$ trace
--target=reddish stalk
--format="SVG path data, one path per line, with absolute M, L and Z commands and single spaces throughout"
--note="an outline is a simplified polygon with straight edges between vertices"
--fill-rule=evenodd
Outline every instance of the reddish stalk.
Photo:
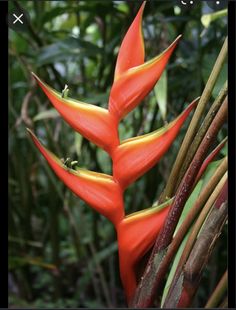
M 216 138 L 218 132 L 227 118 L 227 102 L 226 98 L 210 126 L 197 151 L 176 193 L 173 204 L 170 209 L 165 222 L 158 236 L 143 276 L 140 281 L 134 297 L 130 305 L 137 308 L 150 307 L 152 304 L 156 294 L 156 290 L 158 286 L 158 282 L 156 276 L 159 266 L 166 253 L 179 219 L 184 206 L 190 194 L 198 172 L 205 158 L 207 152 L 210 146 Z
M 185 264 L 184 265 L 185 260 L 180 259 L 180 265 L 183 267 L 175 272 L 179 275 L 175 276 L 163 307 L 168 308 L 182 307 L 184 308 L 189 307 L 192 301 L 200 282 L 203 270 L 209 259 L 213 249 L 227 218 L 228 183 L 227 181 L 226 181 L 209 215 L 205 214 L 205 218 L 197 221 L 202 224 L 200 226 L 196 222 L 197 231 L 201 230 L 193 247 Z M 187 256 L 185 249 L 182 255 Z M 190 235 L 188 241 L 192 238 Z M 195 234 L 193 231 L 191 235 Z M 205 219 L 207 215 L 207 219 Z

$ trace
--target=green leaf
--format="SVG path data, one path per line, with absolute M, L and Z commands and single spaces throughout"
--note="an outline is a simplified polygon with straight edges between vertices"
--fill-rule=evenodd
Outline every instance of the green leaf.
M 185 205 L 179 220 L 177 227 L 176 227 L 174 235 L 175 235 L 179 228 L 183 222 L 186 216 L 191 209 L 198 197 L 201 190 L 203 184 L 203 180 L 201 178 L 195 187 L 192 193 L 188 199 Z
M 205 186 L 216 170 L 221 163 L 223 159 L 219 159 L 221 160 L 214 161 L 208 164 L 208 165 L 203 175 L 202 180 L 203 180 L 202 189 Z
M 161 78 L 155 86 L 154 89 L 155 96 L 160 110 L 161 115 L 164 121 L 166 120 L 167 106 L 167 71 L 165 70 L 162 74 Z
M 72 8 L 68 6 L 66 7 L 59 7 L 51 8 L 50 11 L 46 12 L 43 16 L 42 18 L 42 22 L 40 23 L 44 24 L 48 22 L 50 22 L 56 17 L 65 13 L 66 12 L 68 13 L 73 10 L 72 9 Z
M 206 14 L 201 17 L 201 21 L 204 27 L 207 28 L 208 28 L 211 22 L 217 20 L 215 19 L 221 18 L 227 16 L 227 9 L 223 9 L 225 10 L 218 11 L 208 14 Z
M 224 147 L 221 149 L 220 154 L 224 156 L 227 156 L 228 152 L 228 143 L 226 143 Z
M 118 247 L 117 242 L 115 241 L 104 249 L 98 252 L 88 263 L 88 267 L 91 268 L 98 263 L 100 263 L 105 259 L 111 255 L 115 252 L 117 251 Z
M 110 158 L 107 153 L 103 150 L 101 149 L 97 149 L 97 159 L 99 163 L 99 165 L 100 165 L 103 172 L 107 174 L 111 174 L 112 170 L 111 172 L 111 162 Z
M 34 122 L 41 120 L 53 118 L 55 118 L 59 117 L 59 113 L 54 109 L 50 109 L 45 111 L 44 111 L 37 114 L 33 119 Z
M 206 83 L 209 77 L 209 71 L 210 73 L 214 65 L 217 55 L 213 54 L 205 54 L 203 58 L 202 74 L 204 82 Z M 215 99 L 217 97 L 222 87 L 227 79 L 227 64 L 224 64 L 216 82 L 214 89 L 213 90 L 212 95 Z
M 83 138 L 81 134 L 77 133 L 74 134 L 75 140 L 75 144 L 74 142 L 75 146 L 75 151 L 78 157 L 79 158 L 81 154 L 81 147 Z
M 70 37 L 65 39 L 49 45 L 42 47 L 36 55 L 36 60 L 37 66 L 41 66 L 47 64 L 63 61 L 73 58 L 84 57 L 93 57 L 101 54 L 102 50 L 96 45 L 74 37 Z

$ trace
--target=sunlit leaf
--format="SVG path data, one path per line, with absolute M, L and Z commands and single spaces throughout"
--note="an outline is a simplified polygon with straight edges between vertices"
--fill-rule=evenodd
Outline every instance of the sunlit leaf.
M 165 70 L 162 74 L 161 78 L 160 79 L 157 83 L 154 88 L 155 98 L 156 96 L 157 103 L 159 107 L 161 115 L 164 121 L 166 120 L 167 104 L 167 70 Z
M 34 122 L 41 120 L 49 119 L 54 118 L 60 117 L 59 116 L 59 112 L 58 114 L 57 110 L 53 109 L 48 109 L 48 110 L 38 113 L 33 119 Z
M 210 23 L 218 19 L 219 18 L 221 18 L 227 16 L 227 9 L 222 10 L 218 11 L 208 14 L 206 14 L 201 17 L 201 21 L 204 27 L 209 27 Z

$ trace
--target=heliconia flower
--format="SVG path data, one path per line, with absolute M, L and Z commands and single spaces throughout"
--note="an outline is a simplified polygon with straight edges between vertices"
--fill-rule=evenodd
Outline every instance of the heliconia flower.
M 119 259 L 121 279 L 125 290 L 128 302 L 133 297 L 137 284 L 135 269 L 138 262 L 148 251 L 152 247 L 159 232 L 163 225 L 169 210 L 169 208 L 173 199 L 171 199 L 161 205 L 142 210 L 125 217 L 117 227 Z
M 133 67 L 124 72 L 115 80 L 111 89 L 109 100 L 109 112 L 120 120 L 138 105 L 145 96 L 150 92 L 157 82 L 165 68 L 169 59 L 181 37 L 182 36 L 178 36 L 174 42 L 163 52 L 159 55 L 152 59 L 138 66 Z M 131 27 L 134 25 L 132 23 Z
M 119 51 L 115 71 L 114 82 L 110 92 L 108 109 L 103 108 L 72 99 L 53 89 L 34 74 L 33 75 L 39 85 L 55 108 L 70 126 L 89 140 L 109 153 L 113 163 L 113 176 L 86 170 L 79 168 L 75 170 L 69 168 L 58 158 L 43 146 L 32 132 L 28 130 L 34 143 L 59 178 L 64 182 L 66 186 L 98 212 L 109 219 L 114 225 L 117 231 L 120 271 L 122 281 L 128 301 L 132 298 L 137 284 L 135 269 L 139 261 L 153 245 L 156 238 L 167 216 L 171 200 L 160 206 L 150 208 L 125 216 L 123 194 L 126 187 L 155 165 L 168 149 L 176 137 L 185 120 L 197 103 L 198 99 L 194 100 L 176 119 L 166 126 L 149 134 L 125 140 L 120 144 L 118 129 L 119 121 L 139 104 L 144 97 L 148 94 L 157 82 L 166 66 L 169 59 L 179 41 L 180 36 L 163 52 L 158 56 L 144 63 L 145 52 L 142 31 L 142 17 L 145 4 L 143 2 L 133 22 L 124 38 Z
M 83 169 L 77 169 L 76 171 L 67 167 L 68 166 L 63 165 L 62 161 L 49 151 L 42 145 L 34 134 L 29 130 L 28 131 L 34 143 L 39 150 L 48 162 L 51 167 L 56 174 L 65 184 L 69 188 L 78 196 L 81 198 L 92 207 L 101 214 L 108 218 L 115 226 L 122 220 L 124 216 L 124 212 L 123 201 L 122 196 L 119 184 L 113 180 L 113 177 L 105 174 L 99 173 L 94 172 Z
M 122 73 L 126 72 L 130 68 L 143 64 L 144 62 L 145 53 L 144 46 L 142 30 L 142 18 L 143 12 L 145 5 L 145 1 L 141 6 L 134 20 L 126 34 L 123 40 L 118 54 L 114 76 L 114 80 L 118 79 Z
M 129 184 L 133 182 L 156 164 L 160 159 L 164 155 L 175 139 L 179 131 L 185 120 L 192 110 L 196 105 L 198 101 L 198 98 L 192 102 L 177 118 L 166 126 L 153 132 L 140 136 L 126 140 L 119 145 L 114 154 L 113 161 L 113 173 L 114 177 L 121 185 L 125 189 Z
M 62 98 L 61 94 L 42 81 L 38 76 L 32 73 L 34 77 L 48 98 L 55 108 L 61 115 L 70 126 L 86 138 L 92 142 L 105 150 L 109 153 L 112 153 L 112 151 L 119 143 L 117 128 L 117 122 L 115 118 L 107 111 L 109 110 L 93 105 L 78 101 L 74 99 L 68 98 Z

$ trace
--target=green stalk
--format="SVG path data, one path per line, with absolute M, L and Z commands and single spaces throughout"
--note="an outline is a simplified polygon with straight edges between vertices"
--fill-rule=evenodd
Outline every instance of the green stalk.
M 228 279 L 228 272 L 227 269 L 221 278 L 215 289 L 209 299 L 206 305 L 205 304 L 205 308 L 216 308 L 219 303 L 221 299 L 224 295 L 227 289 Z
M 199 265 L 197 260 L 194 261 L 192 253 L 196 251 L 196 242 L 198 234 L 203 235 L 201 229 L 206 226 L 204 223 L 208 217 L 211 209 L 218 209 L 218 201 L 222 201 L 221 200 L 220 196 L 227 191 L 227 171 L 218 184 L 202 210 L 192 230 L 185 246 L 177 267 L 174 278 L 168 292 L 164 305 L 164 307 L 168 307 L 172 308 L 177 306 L 181 296 L 182 290 L 183 279 L 183 275 L 185 271 L 186 265 L 189 260 L 192 261 L 192 270 L 190 267 L 190 263 L 188 272 L 192 273 L 194 268 L 198 269 Z M 204 248 L 205 248 L 203 243 L 201 243 L 201 246 L 197 245 L 198 251 L 199 253 Z M 192 286 L 192 279 L 188 285 Z M 185 300 L 185 302 L 189 302 L 189 300 Z M 189 289 L 189 294 L 192 294 Z M 178 297 L 176 296 L 178 291 Z M 179 289 L 181 285 L 181 290 Z M 207 220 L 209 223 L 210 226 L 209 220 Z
M 204 187 L 200 194 L 198 198 L 185 218 L 176 233 L 169 247 L 165 256 L 160 264 L 156 275 L 156 279 L 158 279 L 158 283 L 162 282 L 165 276 L 169 266 L 173 258 L 177 252 L 180 245 L 182 246 L 181 243 L 189 232 L 191 225 L 197 216 L 201 211 L 210 195 L 215 189 L 217 185 L 227 169 L 227 158 L 225 158 L 212 176 L 208 183 Z
M 172 294 L 172 297 L 166 300 L 168 303 L 163 307 L 171 308 L 176 306 L 185 308 L 190 306 L 192 302 L 197 290 L 199 286 L 203 271 L 206 265 L 210 258 L 212 252 L 217 240 L 219 237 L 227 219 L 227 201 L 222 203 L 220 208 L 213 208 L 211 212 L 205 222 L 188 259 L 185 265 L 182 273 L 180 277 L 180 281 L 184 281 L 180 285 L 176 286 L 177 291 L 176 292 Z M 176 304 L 177 292 L 182 291 Z
M 176 227 L 184 206 L 190 194 L 198 172 L 209 148 L 215 139 L 218 132 L 226 120 L 227 114 L 227 105 L 225 101 L 221 107 L 208 130 L 197 151 L 192 162 L 181 183 L 178 189 L 164 224 L 158 236 L 146 268 L 137 289 L 134 297 L 130 304 L 134 307 L 144 308 L 151 306 L 156 295 L 156 291 L 159 284 L 156 276 L 160 264 L 163 260 L 166 254 L 168 247 L 171 242 L 174 231 Z
M 222 104 L 225 97 L 228 91 L 228 86 L 226 81 L 220 92 L 218 96 L 212 105 L 205 118 L 191 145 L 181 168 L 179 173 L 178 180 L 176 183 L 175 189 L 177 188 L 181 181 L 190 164 L 192 159 L 193 159 L 195 153 L 196 153 L 197 149 L 210 125 L 219 109 Z
M 216 61 L 209 78 L 200 99 L 191 121 L 179 151 L 168 180 L 165 188 L 160 198 L 160 202 L 162 202 L 168 197 L 172 197 L 174 193 L 175 185 L 178 178 L 179 173 L 194 137 L 198 126 L 207 104 L 210 98 L 216 82 L 224 63 L 227 56 L 228 48 L 228 41 L 226 36 L 225 41 Z

